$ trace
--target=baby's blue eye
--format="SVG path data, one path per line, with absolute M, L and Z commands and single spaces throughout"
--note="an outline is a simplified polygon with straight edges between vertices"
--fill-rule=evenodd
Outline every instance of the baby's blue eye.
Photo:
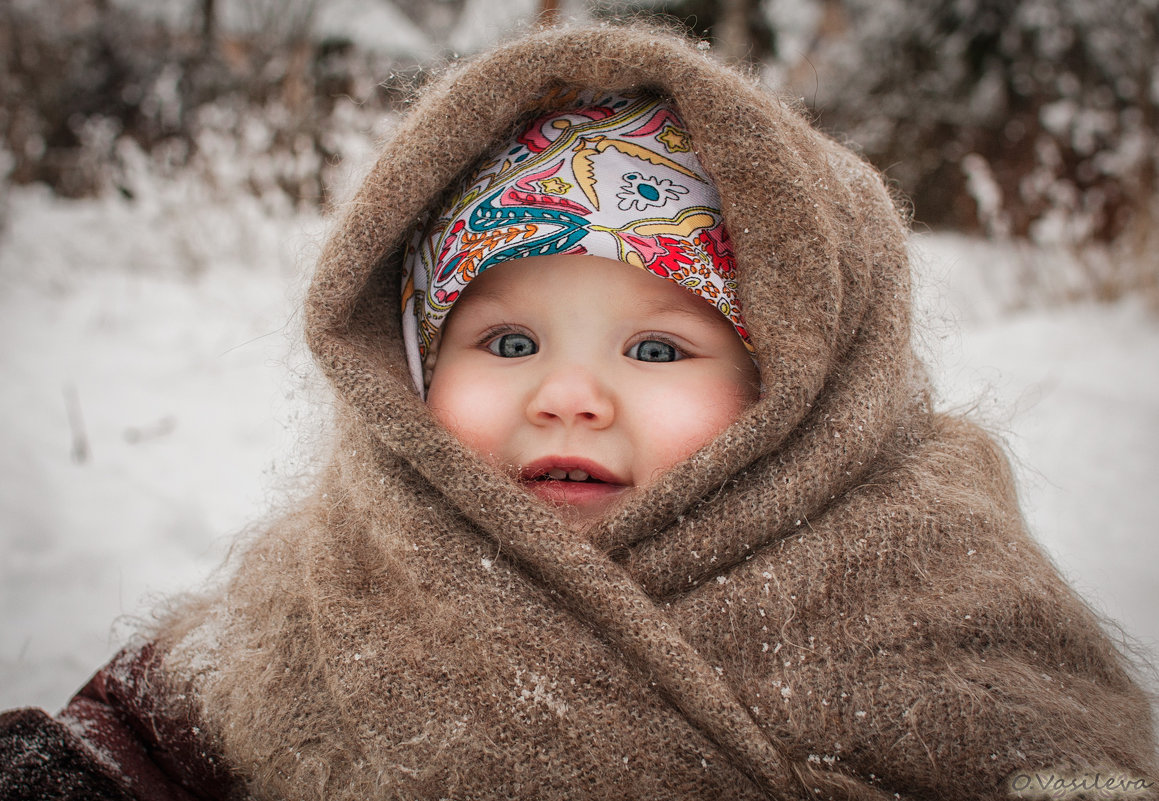
M 487 346 L 488 350 L 498 356 L 506 358 L 517 358 L 532 355 L 538 351 L 536 343 L 527 334 L 517 333 L 508 333 L 493 339 Z
M 682 355 L 673 345 L 659 340 L 646 339 L 634 345 L 627 351 L 627 355 L 631 358 L 647 362 L 671 362 L 680 359 Z

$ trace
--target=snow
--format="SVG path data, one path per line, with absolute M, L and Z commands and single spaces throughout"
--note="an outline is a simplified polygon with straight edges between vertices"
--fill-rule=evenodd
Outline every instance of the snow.
M 533 0 L 510 0 L 501 4 L 488 0 L 466 0 L 464 7 L 447 42 L 454 53 L 464 54 L 478 51 L 512 31 L 526 28 L 538 10 L 538 3 Z
M 198 586 L 219 562 L 232 536 L 275 506 L 292 488 L 317 444 L 326 398 L 302 345 L 296 309 L 326 224 L 314 214 L 273 208 L 245 196 L 224 197 L 177 184 L 129 203 L 117 198 L 63 202 L 36 188 L 12 189 L 0 206 L 0 443 L 0 709 L 32 704 L 55 710 L 116 650 L 129 626 L 112 624 L 118 616 L 147 616 L 159 597 Z M 1151 574 L 1159 546 L 1148 534 L 1159 515 L 1159 495 L 1150 487 L 1159 469 L 1159 317 L 1137 299 L 1110 304 L 1026 305 L 1020 270 L 1031 253 L 957 236 L 922 235 L 913 244 L 921 267 L 918 335 L 946 407 L 969 411 L 1004 438 L 1012 451 L 1029 522 L 1061 569 L 1093 605 L 1118 621 L 1154 661 L 1159 641 L 1159 590 Z
M 90 672 L 115 652 L 122 635 L 110 628 L 116 616 L 146 614 L 157 594 L 196 586 L 221 558 L 230 535 L 258 516 L 295 474 L 299 397 L 308 390 L 303 348 L 294 343 L 296 297 L 303 285 L 290 268 L 316 251 L 318 219 L 264 217 L 249 198 L 226 203 L 207 198 L 175 215 L 164 205 L 133 206 L 116 200 L 64 203 L 34 189 L 12 191 L 0 251 L 0 419 L 0 609 L 0 708 L 33 703 L 55 710 Z M 82 462 L 75 457 L 74 429 L 83 424 L 88 455 Z M 81 421 L 70 423 L 69 398 L 73 398 Z
M 439 49 L 429 36 L 421 30 L 390 2 L 368 2 L 364 0 L 332 0 L 319 6 L 315 29 L 319 38 L 328 37 L 349 39 L 364 51 L 393 55 L 400 58 L 412 59 L 417 63 L 425 63 L 440 55 Z
M 945 235 L 916 237 L 917 260 L 925 266 L 919 300 L 926 349 L 945 407 L 969 412 L 1003 440 L 1013 455 L 1025 517 L 1068 581 L 1099 611 L 1116 622 L 1155 665 L 1159 654 L 1159 585 L 1153 575 L 1159 549 L 1150 533 L 1159 513 L 1159 496 L 1152 487 L 1159 472 L 1159 317 L 1153 304 L 1135 296 L 1113 304 L 1084 303 L 1003 312 L 983 299 L 981 287 L 998 280 L 991 274 L 1012 270 L 1019 257 L 1006 250 L 974 240 Z M 946 303 L 958 319 L 944 314 Z M 973 277 L 955 282 L 951 275 Z
M 226 34 L 239 35 L 259 30 L 284 28 L 295 21 L 309 18 L 311 35 L 319 41 L 329 38 L 350 40 L 365 52 L 388 55 L 421 63 L 439 55 L 439 47 L 389 0 L 275 0 L 217 0 L 217 23 Z M 200 23 L 201 4 L 192 0 L 113 0 L 113 5 L 137 16 L 161 21 L 175 31 L 182 32 Z

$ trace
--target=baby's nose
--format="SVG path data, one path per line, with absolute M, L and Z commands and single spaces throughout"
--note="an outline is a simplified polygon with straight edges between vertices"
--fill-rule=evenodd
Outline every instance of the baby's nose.
M 533 394 L 527 408 L 528 419 L 537 424 L 545 424 L 557 421 L 567 425 L 585 425 L 596 428 L 603 428 L 611 424 L 615 413 L 615 406 L 611 389 L 601 377 L 590 369 L 573 365 L 554 370 L 543 378 Z

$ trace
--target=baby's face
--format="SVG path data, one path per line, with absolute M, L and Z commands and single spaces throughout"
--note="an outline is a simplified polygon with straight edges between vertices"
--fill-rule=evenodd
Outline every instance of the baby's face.
M 523 258 L 489 269 L 473 280 L 446 320 L 428 393 L 428 405 L 437 419 L 486 460 L 508 471 L 539 497 L 561 506 L 572 520 L 583 522 L 599 515 L 631 488 L 643 486 L 711 440 L 758 397 L 759 377 L 750 356 L 728 319 L 705 301 L 669 281 L 617 261 L 591 256 L 564 255 Z

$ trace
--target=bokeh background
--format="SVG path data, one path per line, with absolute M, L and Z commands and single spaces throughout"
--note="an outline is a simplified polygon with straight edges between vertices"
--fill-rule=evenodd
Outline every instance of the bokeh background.
M 1012 455 L 1029 524 L 1058 566 L 1136 656 L 1151 688 L 1159 645 L 1158 521 L 1159 512 L 1159 189 L 1159 0 L 427 0 L 0 0 L 0 708 L 31 704 L 57 709 L 165 596 L 197 587 L 219 565 L 233 536 L 295 494 L 325 443 L 328 398 L 301 343 L 297 308 L 327 228 L 414 92 L 441 68 L 537 23 L 662 17 L 804 110 L 819 127 L 855 148 L 880 168 L 913 218 L 918 347 L 929 364 L 940 406 L 968 414 L 1004 439 Z

